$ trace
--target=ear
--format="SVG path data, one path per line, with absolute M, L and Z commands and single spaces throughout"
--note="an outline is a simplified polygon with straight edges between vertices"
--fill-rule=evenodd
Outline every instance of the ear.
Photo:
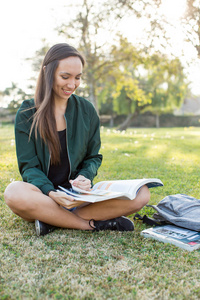
M 43 71 L 45 71 L 46 67 L 47 66 L 43 66 Z

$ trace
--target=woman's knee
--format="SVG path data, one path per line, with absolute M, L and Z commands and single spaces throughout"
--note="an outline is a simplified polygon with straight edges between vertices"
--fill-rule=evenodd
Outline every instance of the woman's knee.
M 135 207 L 133 207 L 137 210 L 135 211 L 138 211 L 143 208 L 147 203 L 148 205 L 148 203 L 150 199 L 150 193 L 149 189 L 146 185 L 142 187 L 137 195 L 136 200 L 137 203 Z M 134 200 L 132 201 L 134 202 Z M 132 204 L 134 205 L 134 203 Z
M 16 181 L 11 183 L 10 183 L 6 188 L 4 192 L 4 198 L 7 205 L 10 206 L 13 201 L 15 200 L 18 195 L 17 190 L 19 189 L 18 187 L 20 184 L 20 182 Z
M 140 195 L 143 205 L 144 207 L 144 205 L 148 204 L 148 203 L 150 199 L 150 193 L 149 189 L 146 185 L 142 187 L 141 191 L 141 195 Z
M 28 201 L 29 195 L 30 194 L 32 185 L 28 184 L 24 182 L 16 181 L 17 182 L 10 183 L 7 187 L 4 193 L 4 198 L 6 203 L 14 212 L 20 210 L 20 211 L 24 211 L 30 209 L 31 209 L 31 202 Z

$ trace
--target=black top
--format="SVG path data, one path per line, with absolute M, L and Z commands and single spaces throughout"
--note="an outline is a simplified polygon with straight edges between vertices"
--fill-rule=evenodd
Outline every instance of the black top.
M 59 138 L 61 146 L 60 159 L 60 163 L 55 165 L 56 164 L 51 164 L 49 170 L 48 177 L 49 179 L 53 184 L 56 190 L 58 188 L 58 184 L 59 185 L 66 188 L 70 188 L 71 186 L 68 180 L 70 169 L 68 154 L 67 149 L 66 133 L 66 129 L 65 129 L 61 131 L 58 131 Z

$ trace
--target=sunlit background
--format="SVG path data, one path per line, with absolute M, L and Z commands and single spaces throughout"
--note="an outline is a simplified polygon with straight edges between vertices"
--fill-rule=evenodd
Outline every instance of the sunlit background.
M 0 91 L 2 91 L 6 88 L 11 86 L 12 82 L 16 83 L 19 87 L 25 90 L 28 85 L 28 81 L 32 74 L 31 61 L 26 59 L 34 56 L 35 52 L 42 47 L 42 39 L 45 39 L 50 46 L 58 42 L 66 42 L 63 37 L 59 36 L 55 28 L 59 26 L 67 20 L 74 16 L 78 7 L 70 7 L 68 0 L 37 0 L 33 1 L 21 0 L 8 0 L 1 2 L 0 7 L 1 12 L 0 23 L 1 36 L 0 59 L 1 72 Z M 157 12 L 153 11 L 149 14 L 162 14 L 171 25 L 166 25 L 167 30 L 167 34 L 170 39 L 170 46 L 166 46 L 164 50 L 169 56 L 172 55 L 179 57 L 184 67 L 188 77 L 191 82 L 190 86 L 191 90 L 194 95 L 200 95 L 200 85 L 199 81 L 200 65 L 196 50 L 191 44 L 185 41 L 185 37 L 182 29 L 180 20 L 184 15 L 186 7 L 186 0 L 163 0 L 162 4 Z M 145 43 L 146 36 L 142 33 L 147 24 L 144 18 L 138 19 L 134 16 L 127 16 L 119 26 L 119 30 L 133 43 L 138 42 Z M 106 34 L 102 33 L 102 39 L 113 39 Z M 72 4 L 81 4 L 82 0 L 74 0 Z M 161 35 L 157 45 L 158 51 L 162 40 Z M 1 106 L 5 105 L 1 102 Z

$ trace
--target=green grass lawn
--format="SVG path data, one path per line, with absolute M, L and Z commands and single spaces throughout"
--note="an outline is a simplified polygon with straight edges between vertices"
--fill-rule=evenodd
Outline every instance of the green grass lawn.
M 33 224 L 29 224 L 13 214 L 4 203 L 3 192 L 9 182 L 20 179 L 17 167 L 15 152 L 13 126 L 8 125 L 0 127 L 0 182 L 0 207 L 1 211 L 0 226 L 0 299 L 200 299 L 200 251 L 188 252 L 172 245 L 142 238 L 139 233 L 147 226 L 135 221 L 135 231 L 126 233 L 114 232 L 103 232 L 95 233 L 60 229 L 44 237 L 36 237 Z M 150 204 L 156 204 L 167 195 L 171 194 L 184 193 L 200 199 L 200 128 L 134 129 L 119 133 L 102 127 L 102 147 L 101 152 L 104 156 L 104 160 L 95 181 L 110 179 L 130 179 L 148 177 L 157 177 L 163 181 L 165 187 L 152 188 Z M 151 215 L 153 213 L 150 208 L 143 208 L 141 214 L 147 213 Z

